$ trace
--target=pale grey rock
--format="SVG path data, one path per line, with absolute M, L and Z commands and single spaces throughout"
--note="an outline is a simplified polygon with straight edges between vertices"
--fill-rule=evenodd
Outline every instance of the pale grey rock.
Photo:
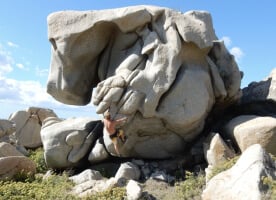
M 99 192 L 102 192 L 110 188 L 112 188 L 116 186 L 116 180 L 113 178 L 109 178 L 111 179 L 92 180 L 84 182 L 85 183 L 78 184 L 75 186 L 73 188 L 71 192 L 71 193 L 80 197 L 85 197 L 89 195 L 92 195 Z
M 138 167 L 134 164 L 130 162 L 125 162 L 127 163 L 122 163 L 115 176 L 115 179 L 118 180 L 122 178 L 126 179 L 127 180 L 139 180 L 141 173 Z
M 94 180 L 99 180 L 103 179 L 103 178 L 100 172 L 94 170 L 88 169 L 86 170 L 85 170 L 79 174 L 69 177 L 69 179 L 73 181 L 75 184 L 79 184 L 83 183 L 87 181 Z
M 14 175 L 20 172 L 24 173 L 28 173 L 30 175 L 34 175 L 36 171 L 36 164 L 30 159 L 24 156 L 12 156 L 8 157 L 4 157 L 0 158 L 0 180 L 8 180 L 12 179 Z
M 274 68 L 268 77 L 263 80 L 258 82 L 254 82 L 250 83 L 247 87 L 243 88 L 242 92 L 243 92 L 242 98 L 240 102 L 245 103 L 257 101 L 271 100 L 276 101 L 276 68 Z
M 132 161 L 131 162 L 140 167 L 144 165 L 146 163 L 142 160 L 138 159 L 132 159 Z
M 36 148 L 42 146 L 42 143 L 40 134 L 41 126 L 44 120 L 48 117 L 56 117 L 56 115 L 52 110 L 43 108 L 33 107 L 31 107 L 26 109 L 26 111 L 18 111 L 12 114 L 8 119 L 16 123 L 16 130 L 15 137 L 17 141 L 17 144 L 29 148 Z
M 142 195 L 142 188 L 139 183 L 133 180 L 129 180 L 129 181 L 126 187 L 127 199 L 128 200 L 138 200 Z
M 253 200 L 261 200 L 264 193 L 266 193 L 267 187 L 263 186 L 262 178 L 269 176 L 275 178 L 276 172 L 276 168 L 275 164 L 271 158 L 259 144 L 255 144 L 246 149 L 241 156 L 235 165 L 230 169 L 220 173 L 214 177 L 208 182 L 206 187 L 202 195 L 202 200 L 211 200 L 215 199 L 220 200 L 230 200 L 234 199 Z
M 45 119 L 49 117 L 57 117 L 57 116 L 53 110 L 45 108 L 34 107 L 30 107 L 26 109 L 26 112 L 30 113 L 30 115 L 37 115 L 38 118 L 40 123 L 42 124 Z
M 206 174 L 206 179 L 208 182 L 209 178 L 209 177 L 212 172 L 213 168 L 218 166 L 218 165 L 223 163 L 227 161 L 235 156 L 235 152 L 226 145 L 228 144 L 226 144 L 218 133 L 214 134 L 211 134 L 210 137 L 209 141 L 207 141 L 203 144 L 204 146 L 204 154 L 208 164 L 208 166 L 205 170 Z
M 20 145 L 16 145 L 16 149 L 25 156 L 29 156 L 30 153 L 29 152 L 24 146 Z
M 102 126 L 100 121 L 92 118 L 71 118 L 64 120 L 62 120 L 56 117 L 50 117 L 45 119 L 41 131 L 41 136 L 43 144 L 45 160 L 48 166 L 52 168 L 65 168 L 74 166 L 79 165 L 81 160 L 89 151 L 102 132 Z
M 106 150 L 103 144 L 99 142 L 99 139 L 98 139 L 95 144 L 88 157 L 88 161 L 92 164 L 98 163 L 103 161 L 107 159 L 109 156 L 110 158 L 110 156 Z
M 264 116 L 264 117 L 252 115 L 243 115 L 235 118 L 228 122 L 225 126 L 225 132 L 227 135 L 229 137 L 237 143 L 241 151 L 245 151 L 248 147 L 254 144 L 259 144 L 268 152 L 276 156 L 276 118 L 274 117 Z
M 226 145 L 228 144 L 226 144 L 218 133 L 215 133 L 211 138 L 211 139 L 210 143 L 204 143 L 204 151 L 208 164 L 211 165 L 216 166 L 226 161 L 235 156 L 235 152 Z
M 0 142 L 0 157 L 18 156 L 25 156 L 22 153 L 17 150 L 15 146 L 14 146 L 9 143 L 4 142 Z
M 113 118 L 127 117 L 127 122 L 121 127 L 127 137 L 127 141 L 120 146 L 120 153 L 114 151 L 113 145 L 106 136 L 104 142 L 109 152 L 114 156 L 149 158 L 168 158 L 184 151 L 187 143 L 196 138 L 203 129 L 206 118 L 215 105 L 225 107 L 237 100 L 240 96 L 240 89 L 241 75 L 233 57 L 227 50 L 222 41 L 217 41 L 210 13 L 203 11 L 191 11 L 182 13 L 166 8 L 150 6 L 135 6 L 110 10 L 90 11 L 63 11 L 50 14 L 47 19 L 48 23 L 48 37 L 52 45 L 52 53 L 51 68 L 48 81 L 47 90 L 57 100 L 67 104 L 83 105 L 91 102 L 92 89 L 96 88 L 93 93 L 93 102 L 97 107 L 97 113 L 101 114 L 108 110 Z
M 157 180 L 167 182 L 167 174 L 163 171 L 155 171 L 155 172 L 151 174 L 151 178 Z
M 0 119 L 0 139 L 5 136 L 7 136 L 15 132 L 16 130 L 16 124 L 10 120 L 2 119 Z

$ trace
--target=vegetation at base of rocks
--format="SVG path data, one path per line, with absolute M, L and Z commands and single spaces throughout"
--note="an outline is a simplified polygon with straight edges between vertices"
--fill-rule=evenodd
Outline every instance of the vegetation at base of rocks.
M 91 195 L 81 199 L 84 200 L 122 200 L 126 199 L 126 191 L 125 187 L 114 187 L 116 188 L 111 188 L 105 191 L 96 193 L 96 194 Z
M 74 196 L 69 194 L 69 191 L 73 188 L 73 184 L 66 175 L 53 175 L 44 180 L 40 177 L 36 176 L 33 180 L 25 182 L 17 181 L 0 181 L 0 199 L 11 200 L 21 200 L 38 199 L 42 200 L 57 199 L 64 199 L 73 200 L 78 199 Z
M 203 173 L 195 174 L 191 172 L 187 171 L 186 174 L 185 180 L 181 182 L 176 183 L 176 192 L 179 197 L 179 199 L 188 200 L 192 200 L 201 199 L 201 194 L 205 187 L 205 177 Z
M 229 169 L 235 165 L 240 156 L 237 156 L 231 159 L 226 160 L 228 161 L 222 163 L 218 165 L 213 168 L 211 173 L 208 178 L 209 181 L 212 177 L 213 177 L 220 173 Z
M 29 154 L 30 159 L 34 161 L 36 164 L 36 169 L 37 173 L 45 173 L 48 169 L 48 168 L 45 162 L 44 156 L 44 152 L 43 148 L 38 148 L 38 149 L 30 151 L 30 156 Z
M 262 181 L 265 186 L 268 187 L 267 193 L 264 195 L 264 199 L 276 199 L 276 180 L 272 179 L 272 177 L 262 177 Z
M 49 170 L 46 165 L 44 158 L 43 148 L 39 148 L 39 149 L 31 151 L 29 156 L 36 164 L 38 174 L 34 175 L 27 174 L 23 172 L 15 175 L 12 181 L 0 181 L 0 199 L 15 200 L 26 200 L 30 199 L 51 200 L 53 199 L 66 200 L 121 200 L 126 199 L 126 187 L 118 187 L 109 189 L 105 191 L 90 195 L 86 197 L 80 198 L 69 193 L 74 186 L 74 183 L 70 181 L 65 173 L 61 175 L 50 175 L 47 179 L 43 179 L 41 174 L 45 174 Z M 171 187 L 160 185 L 160 189 L 156 186 L 156 182 L 153 182 L 152 190 L 156 190 L 152 193 L 149 189 L 148 194 L 153 194 L 155 196 L 155 193 L 160 193 L 159 196 L 167 200 L 172 199 L 182 199 L 186 200 L 193 199 L 201 199 L 201 194 L 205 187 L 205 177 L 203 173 L 196 174 L 192 172 L 187 171 L 183 174 L 178 174 L 178 181 Z M 276 180 L 274 180 L 270 177 L 263 177 L 262 182 L 268 189 L 267 193 L 264 195 L 265 199 L 271 199 L 271 197 L 276 197 Z M 221 164 L 213 169 L 209 179 L 221 172 L 230 168 L 235 164 L 239 157 L 232 158 L 226 162 Z M 185 175 L 184 181 L 180 181 L 180 177 Z M 146 194 L 143 199 L 143 195 L 140 200 L 148 199 Z M 271 156 L 275 162 L 275 156 L 271 155 Z
M 263 199 L 271 199 L 276 200 L 276 180 L 271 177 L 262 177 L 262 181 L 263 185 L 265 185 L 268 189 L 266 194 L 264 194 Z M 276 156 L 275 156 L 271 154 L 269 154 L 272 159 L 275 163 L 276 165 Z

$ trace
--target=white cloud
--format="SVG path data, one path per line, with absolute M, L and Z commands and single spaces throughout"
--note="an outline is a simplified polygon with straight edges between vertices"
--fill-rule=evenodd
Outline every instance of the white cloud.
M 58 116 L 63 118 L 85 116 L 90 116 L 95 118 L 99 118 L 95 113 L 95 108 L 90 104 L 86 106 L 76 106 L 66 105 L 61 103 L 57 101 L 46 92 L 46 88 L 41 85 L 38 81 L 20 81 L 0 76 L 0 103 L 3 107 L 3 105 L 12 105 L 12 104 L 17 106 L 21 105 L 23 107 L 29 107 L 33 106 L 52 109 L 58 114 Z
M 223 40 L 226 47 L 229 48 L 232 44 L 232 42 L 230 38 L 226 36 L 224 36 L 220 39 Z
M 235 58 L 236 62 L 238 62 L 239 63 L 243 57 L 244 55 L 244 53 L 240 47 L 232 47 L 232 42 L 231 38 L 227 36 L 224 36 L 220 39 L 224 41 L 225 46 L 229 49 L 231 50 L 229 50 L 230 54 L 232 54 Z
M 234 56 L 237 62 L 240 62 L 242 58 L 244 55 L 243 51 L 238 47 L 234 47 L 230 49 L 230 53 Z
M 11 47 L 18 48 L 20 46 L 10 41 L 9 42 L 8 40 L 7 45 Z
M 49 70 L 47 69 L 41 69 L 40 67 L 36 67 L 35 72 L 36 70 L 36 75 L 40 77 L 47 77 L 48 76 Z
M 22 63 L 18 63 L 17 62 L 16 67 L 22 70 L 29 71 L 30 69 L 23 64 Z
M 0 77 L 0 83 L 1 87 L 0 92 L 0 101 L 4 101 L 15 102 L 28 105 L 39 105 L 45 103 L 53 103 L 53 102 L 50 97 L 46 92 L 46 89 L 42 87 L 42 85 L 37 81 L 20 81 L 3 77 Z
M 9 53 L 5 51 L 3 51 L 0 47 L 0 76 L 1 76 L 12 71 L 13 70 L 12 66 L 13 60 Z
M 23 64 L 21 63 L 17 63 L 16 66 L 20 69 L 24 69 L 25 68 Z

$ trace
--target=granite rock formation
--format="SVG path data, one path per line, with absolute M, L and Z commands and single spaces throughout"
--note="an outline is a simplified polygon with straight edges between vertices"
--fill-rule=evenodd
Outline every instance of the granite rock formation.
M 127 137 L 127 141 L 120 147 L 120 156 L 132 156 L 146 158 L 167 158 L 183 151 L 188 143 L 197 137 L 204 127 L 206 118 L 214 107 L 227 106 L 238 99 L 240 95 L 240 89 L 241 75 L 233 56 L 227 50 L 222 41 L 218 41 L 213 28 L 211 16 L 207 11 L 192 11 L 181 13 L 167 8 L 148 6 L 135 6 L 124 8 L 95 11 L 64 11 L 53 13 L 48 16 L 48 36 L 52 46 L 51 68 L 48 83 L 48 92 L 59 101 L 67 104 L 84 105 L 90 102 L 93 88 L 93 102 L 97 107 L 97 113 L 101 114 L 109 110 L 113 119 L 127 116 L 127 121 L 121 128 Z M 112 143 L 105 141 L 108 151 L 116 155 Z

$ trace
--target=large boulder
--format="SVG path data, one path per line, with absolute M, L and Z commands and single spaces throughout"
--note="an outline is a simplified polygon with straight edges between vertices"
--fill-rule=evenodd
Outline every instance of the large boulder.
M 17 150 L 15 146 L 11 145 L 10 143 L 4 142 L 0 142 L 0 157 L 18 156 L 24 156 L 24 154 L 23 154 L 19 151 Z
M 211 16 L 207 11 L 191 11 L 183 13 L 166 8 L 147 6 L 135 6 L 110 10 L 92 11 L 64 11 L 53 13 L 48 16 L 48 36 L 52 46 L 51 68 L 48 81 L 47 90 L 55 99 L 67 104 L 82 105 L 87 104 L 91 101 L 92 89 L 96 87 L 93 96 L 93 102 L 97 107 L 97 113 L 101 114 L 109 110 L 112 119 L 127 117 L 127 121 L 121 128 L 127 137 L 126 142 L 120 145 L 120 156 L 131 156 L 149 158 L 166 158 L 182 152 L 186 147 L 203 129 L 207 116 L 214 107 L 225 107 L 237 100 L 240 95 L 240 89 L 241 75 L 233 56 L 227 50 L 222 41 L 218 41 L 214 31 Z M 105 141 L 108 151 L 114 155 L 118 155 L 107 136 Z
M 81 165 L 81 163 L 86 156 L 88 157 L 89 152 L 90 152 L 94 145 L 96 140 L 101 136 L 103 127 L 102 123 L 98 120 L 90 118 L 71 118 L 64 120 L 60 119 L 56 117 L 48 117 L 44 122 L 41 131 L 41 136 L 43 144 L 44 151 L 44 155 L 47 166 L 53 168 L 67 168 L 72 167 L 77 165 Z M 88 161 L 88 158 L 85 159 Z
M 10 120 L 2 119 L 0 119 L 0 140 L 3 137 L 7 136 L 15 132 L 16 130 L 16 124 Z
M 217 133 L 211 133 L 209 137 L 206 142 L 203 143 L 203 146 L 205 158 L 208 164 L 208 168 L 205 169 L 206 175 L 206 179 L 208 182 L 208 179 L 213 169 L 219 165 L 225 162 L 229 159 L 233 158 L 235 156 L 235 152 L 230 148 L 228 146 L 223 140 L 219 134 Z
M 276 118 L 274 117 L 266 116 L 264 117 L 252 115 L 243 115 L 237 117 L 233 119 L 227 123 L 224 129 L 225 136 L 236 142 L 238 146 L 242 152 L 246 150 L 250 146 L 254 144 L 259 144 L 268 152 L 276 156 Z
M 271 100 L 276 101 L 276 68 L 274 69 L 273 69 L 269 76 L 263 80 L 258 82 L 253 82 L 248 85 L 248 87 L 243 88 L 243 95 L 240 102 L 245 103 L 257 101 Z
M 56 117 L 57 115 L 52 110 L 43 108 L 33 107 L 31 107 L 25 110 L 19 111 L 18 111 L 12 114 L 9 118 L 9 120 L 15 122 L 16 126 L 16 131 L 15 136 L 18 144 L 28 148 L 35 148 L 39 147 L 43 144 L 42 143 L 40 135 L 41 126 L 44 120 L 48 117 Z
M 237 162 L 233 167 L 226 171 L 220 173 L 214 177 L 208 182 L 206 187 L 202 195 L 202 200 L 211 200 L 215 199 L 220 200 L 230 200 L 234 199 L 253 200 L 261 200 L 263 194 L 267 192 L 268 187 L 263 183 L 262 179 L 265 177 L 271 177 L 275 180 L 276 170 L 275 172 L 276 167 L 274 162 L 271 158 L 259 144 L 256 144 L 249 147 L 241 156 Z
M 24 156 L 12 156 L 8 157 L 1 157 L 0 160 L 0 180 L 9 180 L 13 178 L 16 175 L 20 173 L 24 173 L 30 175 L 34 175 L 36 172 L 36 166 L 35 162 L 28 158 Z

